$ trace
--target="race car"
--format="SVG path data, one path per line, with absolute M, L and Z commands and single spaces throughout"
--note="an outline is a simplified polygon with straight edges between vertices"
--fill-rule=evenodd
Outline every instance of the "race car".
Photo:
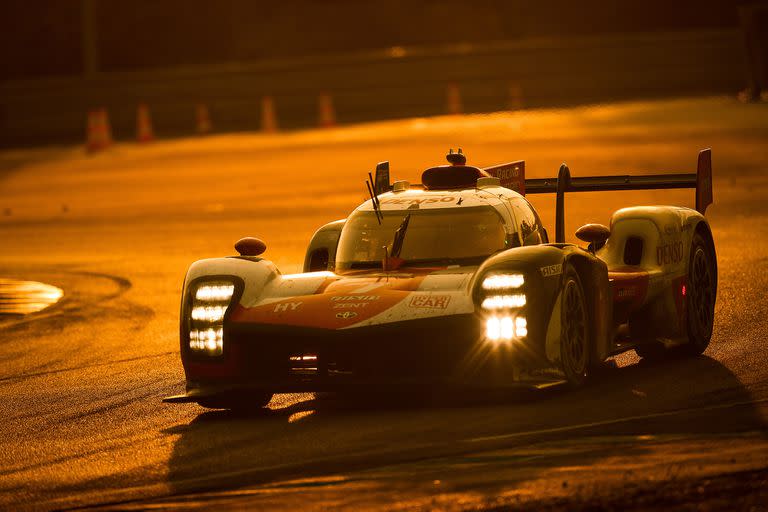
M 320 227 L 310 241 L 302 274 L 282 274 L 271 261 L 261 257 L 267 246 L 257 238 L 243 238 L 235 244 L 240 255 L 196 261 L 187 272 L 181 300 L 180 351 L 186 378 L 186 394 L 165 399 L 169 402 L 195 402 L 210 408 L 262 408 L 276 392 L 344 391 L 412 389 L 416 387 L 481 389 L 515 386 L 583 385 L 595 368 L 610 357 L 633 348 L 643 358 L 658 358 L 672 350 L 693 355 L 704 352 L 712 335 L 717 284 L 717 262 L 711 229 L 704 214 L 712 199 L 711 151 L 700 151 L 696 173 L 631 176 L 572 177 L 564 163 L 555 179 L 526 179 L 524 160 L 482 169 L 468 165 L 461 150 L 447 154 L 448 164 L 426 169 L 419 185 L 401 181 L 390 183 L 388 162 L 381 162 L 366 183 L 370 198 L 345 218 Z M 587 246 L 565 243 L 564 200 L 565 192 L 696 188 L 696 209 L 671 206 L 635 206 L 615 211 L 608 226 L 587 223 L 575 233 Z M 554 244 L 526 194 L 556 193 L 556 220 Z

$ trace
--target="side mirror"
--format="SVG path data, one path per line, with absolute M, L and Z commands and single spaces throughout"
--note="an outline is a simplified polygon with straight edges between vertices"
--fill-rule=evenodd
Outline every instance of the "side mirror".
M 234 246 L 238 253 L 243 256 L 257 256 L 263 253 L 266 249 L 266 244 L 260 239 L 252 237 L 246 237 L 237 241 Z
M 599 249 L 603 246 L 610 235 L 610 229 L 602 224 L 591 223 L 581 226 L 576 232 L 577 238 L 581 240 L 589 243 L 589 250 L 593 252 Z

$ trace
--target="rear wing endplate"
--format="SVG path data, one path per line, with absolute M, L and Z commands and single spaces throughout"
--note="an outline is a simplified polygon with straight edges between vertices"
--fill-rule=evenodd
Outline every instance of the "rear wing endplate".
M 557 178 L 525 179 L 525 165 L 522 161 L 493 166 L 482 170 L 500 179 L 501 185 L 523 194 L 556 193 L 556 243 L 564 243 L 564 192 L 584 192 L 607 191 L 663 189 L 696 188 L 696 210 L 703 215 L 713 200 L 711 149 L 705 149 L 699 153 L 696 173 L 643 175 L 632 176 L 628 175 L 598 176 L 572 178 L 567 164 L 561 165 Z

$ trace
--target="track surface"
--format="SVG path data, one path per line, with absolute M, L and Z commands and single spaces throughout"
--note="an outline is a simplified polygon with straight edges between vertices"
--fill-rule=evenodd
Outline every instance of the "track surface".
M 765 491 L 768 445 L 766 419 L 768 408 L 768 298 L 768 107 L 717 98 L 598 106 L 571 110 L 421 119 L 273 136 L 245 134 L 164 142 L 146 146 L 122 145 L 91 158 L 72 148 L 0 153 L 0 277 L 42 281 L 64 289 L 64 298 L 53 307 L 28 317 L 0 317 L 0 508 L 45 509 L 114 503 L 124 507 L 191 507 L 214 505 L 222 508 L 261 507 L 437 508 L 458 509 L 507 505 L 564 508 L 600 503 L 626 508 L 705 502 L 713 506 L 745 507 Z M 183 390 L 177 335 L 179 290 L 186 266 L 197 258 L 233 253 L 232 242 L 245 235 L 261 236 L 269 245 L 267 255 L 284 271 L 298 271 L 306 244 L 317 225 L 343 217 L 365 197 L 363 177 L 379 160 L 390 159 L 395 177 L 418 181 L 420 169 L 439 162 L 449 146 L 461 146 L 475 166 L 525 158 L 530 177 L 553 176 L 564 159 L 575 176 L 624 172 L 688 172 L 695 169 L 697 149 L 713 147 L 715 203 L 708 212 L 716 242 L 720 271 L 714 340 L 703 357 L 650 365 L 627 353 L 586 388 L 573 393 L 559 390 L 510 396 L 364 397 L 277 395 L 263 414 L 244 418 L 191 405 L 163 405 L 160 399 Z M 692 191 L 573 195 L 566 200 L 567 233 L 587 222 L 607 222 L 612 210 L 632 204 L 693 204 Z M 536 197 L 534 201 L 552 233 L 553 200 Z

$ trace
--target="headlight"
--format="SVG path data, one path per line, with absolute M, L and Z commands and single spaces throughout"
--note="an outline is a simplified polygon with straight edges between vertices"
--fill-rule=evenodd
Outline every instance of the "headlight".
M 517 338 L 524 338 L 527 334 L 527 319 L 523 316 L 515 316 L 509 315 L 495 316 L 486 317 L 486 339 L 493 341 L 498 341 L 503 340 L 508 341 Z
M 482 283 L 482 288 L 485 290 L 499 290 L 520 288 L 524 283 L 524 276 L 521 274 L 493 274 L 485 277 Z
M 481 289 L 477 298 L 480 303 L 480 307 L 485 313 L 485 339 L 495 342 L 502 341 L 508 341 L 525 337 L 528 333 L 524 308 L 527 303 L 527 299 L 524 287 L 525 279 L 522 273 L 492 273 L 485 276 L 481 283 Z
M 513 295 L 495 295 L 486 297 L 482 302 L 481 307 L 488 310 L 494 310 L 512 308 L 518 308 L 524 306 L 526 303 L 526 298 L 524 294 L 515 294 Z
M 527 321 L 525 317 L 519 316 L 515 320 L 515 334 L 518 338 L 523 337 L 527 335 Z
M 220 353 L 223 346 L 223 328 L 214 329 L 190 329 L 190 346 L 193 350 L 214 352 L 218 351 Z
M 192 309 L 191 316 L 192 320 L 197 320 L 214 322 L 222 320 L 228 306 L 197 306 Z
M 213 302 L 218 301 L 224 301 L 228 302 L 231 298 L 234 292 L 234 285 L 229 283 L 217 283 L 215 284 L 204 284 L 199 286 L 195 294 L 195 299 L 202 301 L 209 301 Z
M 224 317 L 234 294 L 235 288 L 234 283 L 223 281 L 201 283 L 194 291 L 189 320 L 189 347 L 192 352 L 213 356 L 220 356 L 223 352 L 223 325 Z

